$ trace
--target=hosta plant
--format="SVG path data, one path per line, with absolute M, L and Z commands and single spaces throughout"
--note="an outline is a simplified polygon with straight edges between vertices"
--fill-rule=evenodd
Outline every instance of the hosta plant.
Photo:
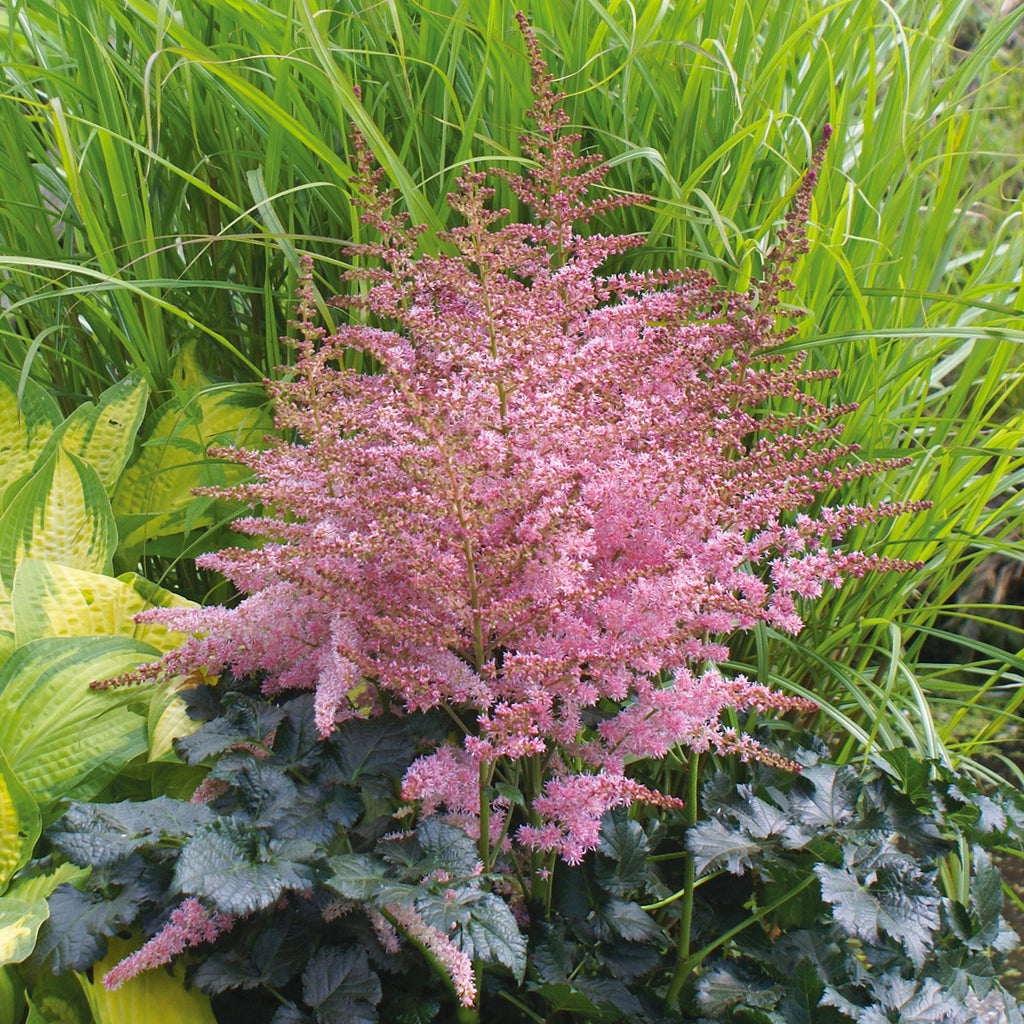
M 535 133 L 522 140 L 528 171 L 501 175 L 534 219 L 508 224 L 482 174 L 464 172 L 448 201 L 465 222 L 420 250 L 421 232 L 395 209 L 360 135 L 354 197 L 379 240 L 351 247 L 353 294 L 335 301 L 350 317 L 334 334 L 317 325 L 311 289 L 301 291 L 294 372 L 272 387 L 279 429 L 295 438 L 263 452 L 228 447 L 221 456 L 253 471 L 252 482 L 206 493 L 260 507 L 235 527 L 263 542 L 202 558 L 243 592 L 237 606 L 154 610 L 140 617 L 193 635 L 182 647 L 119 680 L 125 683 L 178 675 L 222 684 L 191 699 L 208 724 L 177 747 L 184 760 L 213 768 L 191 804 L 168 800 L 106 808 L 78 804 L 51 837 L 64 855 L 96 869 L 85 893 L 59 890 L 41 957 L 78 970 L 102 955 L 108 934 L 133 925 L 149 938 L 106 977 L 111 987 L 196 946 L 216 948 L 195 975 L 206 989 L 270 987 L 281 997 L 274 1024 L 403 1016 L 381 979 L 418 950 L 467 1019 L 492 1018 L 537 967 L 536 938 L 560 926 L 614 947 L 597 966 L 570 965 L 554 996 L 575 999 L 577 977 L 646 987 L 634 1016 L 673 1013 L 687 1000 L 699 851 L 678 846 L 684 877 L 668 920 L 659 924 L 638 901 L 645 873 L 587 882 L 597 853 L 648 823 L 688 842 L 696 833 L 698 764 L 708 753 L 795 772 L 799 764 L 738 725 L 778 711 L 809 716 L 816 706 L 722 671 L 729 633 L 761 626 L 799 632 L 802 604 L 855 574 L 903 567 L 897 559 L 839 547 L 844 531 L 917 508 L 895 501 L 870 508 L 822 505 L 825 492 L 878 470 L 841 443 L 840 413 L 805 393 L 816 374 L 776 351 L 792 333 L 781 307 L 788 270 L 801 253 L 821 148 L 753 288 L 742 294 L 723 290 L 705 273 L 602 273 L 606 260 L 624 264 L 636 239 L 585 233 L 589 219 L 632 201 L 603 193 L 600 158 L 580 155 L 536 43 L 523 22 L 533 75 Z M 348 370 L 351 349 L 371 357 L 375 374 Z

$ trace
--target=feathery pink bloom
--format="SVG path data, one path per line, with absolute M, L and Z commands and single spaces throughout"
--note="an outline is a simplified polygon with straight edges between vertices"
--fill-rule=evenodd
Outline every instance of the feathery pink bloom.
M 169 922 L 137 951 L 119 962 L 102 978 L 106 989 L 113 990 L 144 971 L 167 964 L 188 948 L 213 941 L 232 927 L 234 920 L 231 916 L 208 911 L 196 898 L 188 897 L 170 915 Z

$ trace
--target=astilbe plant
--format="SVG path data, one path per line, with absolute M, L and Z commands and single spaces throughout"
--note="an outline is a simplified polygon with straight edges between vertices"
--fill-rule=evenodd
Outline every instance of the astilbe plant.
M 726 291 L 701 272 L 602 274 L 603 263 L 627 255 L 640 239 L 585 233 L 590 217 L 636 198 L 603 195 L 600 158 L 581 155 L 533 35 L 522 21 L 533 73 L 535 133 L 523 139 L 526 173 L 497 172 L 534 218 L 510 224 L 482 173 L 463 172 L 449 201 L 465 223 L 440 237 L 438 256 L 418 251 L 420 230 L 398 211 L 358 133 L 356 199 L 377 242 L 348 247 L 359 265 L 346 279 L 363 287 L 333 301 L 353 316 L 332 335 L 316 324 L 309 276 L 301 292 L 295 370 L 270 386 L 280 429 L 296 438 L 265 451 L 225 450 L 221 455 L 252 470 L 252 481 L 222 494 L 264 511 L 235 525 L 263 543 L 202 557 L 202 567 L 221 571 L 245 596 L 236 607 L 154 610 L 144 616 L 193 635 L 184 646 L 142 670 L 136 679 L 199 673 L 261 678 L 264 695 L 310 688 L 316 727 L 324 738 L 349 719 L 442 710 L 453 730 L 408 766 L 401 795 L 424 815 L 443 815 L 476 840 L 483 878 L 503 855 L 529 862 L 524 884 L 541 885 L 554 854 L 574 865 L 598 845 L 602 815 L 635 801 L 671 809 L 681 801 L 635 779 L 629 765 L 681 748 L 789 765 L 755 738 L 722 725 L 722 711 L 811 712 L 814 705 L 720 671 L 728 634 L 763 623 L 794 634 L 802 627 L 798 603 L 865 571 L 900 568 L 898 561 L 836 547 L 846 528 L 906 511 L 906 506 L 816 508 L 823 494 L 879 465 L 854 463 L 835 420 L 844 410 L 822 405 L 802 390 L 813 374 L 775 351 L 792 333 L 780 323 L 787 269 L 806 247 L 804 231 L 825 143 L 818 149 L 758 284 L 745 294 Z M 379 372 L 364 375 L 343 368 L 350 349 L 371 356 Z M 383 924 L 403 926 L 402 910 Z

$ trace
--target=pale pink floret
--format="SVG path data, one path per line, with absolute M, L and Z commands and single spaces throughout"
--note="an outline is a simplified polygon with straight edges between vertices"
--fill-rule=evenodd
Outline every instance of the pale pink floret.
M 231 916 L 208 911 L 196 898 L 188 897 L 171 914 L 167 924 L 137 951 L 124 959 L 107 972 L 102 981 L 107 989 L 113 990 L 144 971 L 168 964 L 187 948 L 211 942 L 232 927 L 234 920 Z
M 398 903 L 390 903 L 383 908 L 410 938 L 422 944 L 438 962 L 451 981 L 457 996 L 464 1007 L 473 1006 L 476 1000 L 477 991 L 472 961 L 469 956 L 452 943 L 451 939 L 422 919 L 413 907 Z
M 683 805 L 681 800 L 660 794 L 620 774 L 602 772 L 596 775 L 582 775 L 549 781 L 543 794 L 534 801 L 533 807 L 547 823 L 541 826 L 521 826 L 516 837 L 525 847 L 544 850 L 554 850 L 570 865 L 579 864 L 586 853 L 599 845 L 601 820 L 606 811 L 638 801 L 668 808 L 680 809 Z

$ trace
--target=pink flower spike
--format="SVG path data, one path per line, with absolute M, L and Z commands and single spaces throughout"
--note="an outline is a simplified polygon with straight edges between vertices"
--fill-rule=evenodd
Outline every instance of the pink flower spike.
M 115 990 L 127 981 L 143 972 L 169 963 L 188 948 L 211 942 L 232 927 L 234 920 L 230 915 L 211 913 L 195 898 L 189 896 L 171 913 L 168 923 L 137 951 L 124 959 L 107 972 L 103 979 L 104 986 L 109 990 Z

